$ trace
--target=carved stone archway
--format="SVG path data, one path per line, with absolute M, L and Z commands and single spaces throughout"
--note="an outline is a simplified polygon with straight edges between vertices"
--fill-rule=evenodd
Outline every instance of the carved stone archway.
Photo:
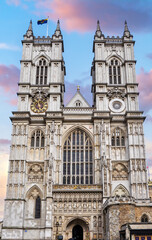
M 73 230 L 76 226 L 80 226 L 82 229 L 83 234 L 83 238 L 79 240 L 88 240 L 89 238 L 89 226 L 88 221 L 87 223 L 84 219 L 80 218 L 75 218 L 77 219 L 71 219 L 73 220 L 69 221 L 66 227 L 64 235 L 65 235 L 64 238 L 66 240 L 67 240 L 73 237 Z

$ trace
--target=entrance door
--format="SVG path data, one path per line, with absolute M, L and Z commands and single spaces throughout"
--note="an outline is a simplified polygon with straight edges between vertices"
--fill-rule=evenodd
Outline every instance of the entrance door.
M 79 225 L 75 225 L 73 228 L 72 232 L 72 236 L 74 239 L 75 240 L 83 240 L 83 228 Z

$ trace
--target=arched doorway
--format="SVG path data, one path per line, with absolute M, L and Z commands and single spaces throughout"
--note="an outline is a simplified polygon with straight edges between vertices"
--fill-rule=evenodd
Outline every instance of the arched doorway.
M 80 225 L 76 225 L 73 227 L 72 234 L 72 238 L 75 240 L 83 240 L 83 229 Z

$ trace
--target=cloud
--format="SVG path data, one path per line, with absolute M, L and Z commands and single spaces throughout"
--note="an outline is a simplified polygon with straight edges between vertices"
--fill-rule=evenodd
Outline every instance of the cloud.
M 132 4 L 132 0 L 129 4 L 128 0 L 121 1 L 113 0 L 68 0 L 42 0 L 36 1 L 34 0 L 36 9 L 38 10 L 40 15 L 44 15 L 49 16 L 51 20 L 55 20 L 56 21 L 59 17 L 62 21 L 65 29 L 69 31 L 73 31 L 84 32 L 95 30 L 96 21 L 99 19 L 101 22 L 102 29 L 110 33 L 117 33 L 121 30 L 122 31 L 125 19 L 129 21 L 129 25 L 130 25 L 134 32 L 137 31 L 151 31 L 152 20 L 151 7 L 150 3 L 146 4 L 142 1 L 136 0 Z
M 0 139 L 0 144 L 5 145 L 10 145 L 11 141 L 7 139 Z
M 151 108 L 152 110 L 152 103 L 151 105 L 152 99 L 152 70 L 151 68 L 150 72 L 144 72 L 146 71 L 142 68 L 140 71 L 140 72 L 137 76 L 137 80 L 139 83 L 139 91 L 140 95 L 139 96 L 140 108 L 145 111 L 148 112 Z
M 0 49 L 5 50 L 9 50 L 16 51 L 20 50 L 20 48 L 16 46 L 9 45 L 5 43 L 0 43 Z
M 56 22 L 58 18 L 62 20 L 63 27 L 65 30 L 70 31 L 86 32 L 95 30 L 96 23 L 98 19 L 101 20 L 102 29 L 110 34 L 119 33 L 123 31 L 123 24 L 125 20 L 129 20 L 129 25 L 133 32 L 146 31 L 152 31 L 151 27 L 152 23 L 152 6 L 150 1 L 146 1 L 146 5 L 144 0 L 133 0 L 135 1 L 127 0 L 120 1 L 116 0 L 55 0 L 6 0 L 7 4 L 12 5 L 19 6 L 30 9 L 31 7 L 31 3 L 34 3 L 34 8 L 32 4 L 33 14 L 41 16 L 49 16 L 51 20 Z
M 150 59 L 152 59 L 152 53 L 151 53 L 146 56 Z
M 1 91 L 4 96 L 4 93 L 7 97 L 7 102 L 8 100 L 9 104 L 14 105 L 16 102 L 16 93 L 18 88 L 17 84 L 19 81 L 20 70 L 15 66 L 13 65 L 5 66 L 7 65 L 0 65 L 0 89 L 4 91 Z

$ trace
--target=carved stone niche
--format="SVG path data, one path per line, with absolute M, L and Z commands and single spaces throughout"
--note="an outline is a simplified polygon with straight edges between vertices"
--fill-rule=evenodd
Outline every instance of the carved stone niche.
M 121 184 L 120 184 L 114 189 L 116 190 L 114 190 L 112 195 L 116 197 L 125 197 L 129 196 L 129 193 L 127 189 Z
M 43 170 L 41 165 L 39 164 L 34 164 L 29 167 L 28 176 L 28 181 L 35 182 L 42 182 L 43 180 Z

